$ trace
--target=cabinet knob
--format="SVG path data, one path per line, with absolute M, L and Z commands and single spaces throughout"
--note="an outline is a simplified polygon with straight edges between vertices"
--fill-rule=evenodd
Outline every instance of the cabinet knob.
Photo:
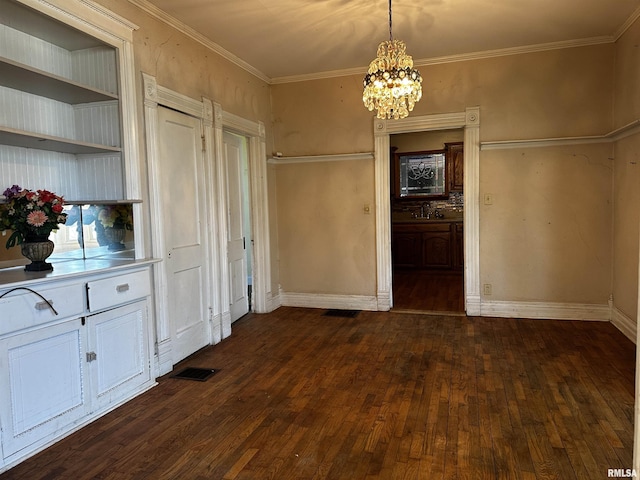
M 128 284 L 123 284 L 116 286 L 116 290 L 118 293 L 122 293 L 128 291 L 129 289 L 129 284 L 127 283 Z

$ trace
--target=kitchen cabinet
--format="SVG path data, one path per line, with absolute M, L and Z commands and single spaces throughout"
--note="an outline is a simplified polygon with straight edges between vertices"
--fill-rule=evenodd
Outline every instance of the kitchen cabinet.
M 436 223 L 424 225 L 422 229 L 422 268 L 429 268 L 449 269 L 452 265 L 451 232 L 451 223 Z
M 446 159 L 448 173 L 447 173 L 449 185 L 449 192 L 463 192 L 464 158 L 464 146 L 463 142 L 453 142 L 451 143 L 445 143 Z
M 405 268 L 420 268 L 422 265 L 422 233 L 415 231 L 405 231 L 398 229 L 393 232 L 392 246 L 393 260 L 394 267 Z
M 47 280 L 35 285 L 0 288 L 0 318 L 11 320 L 0 332 L 0 450 L 3 463 L 10 466 L 44 448 L 74 429 L 96 418 L 154 385 L 151 366 L 152 340 L 148 308 L 151 291 L 150 273 L 147 265 L 130 270 L 76 276 L 72 279 Z M 125 288 L 131 282 L 136 282 L 135 288 Z M 93 305 L 90 298 L 97 299 Z
M 434 220 L 432 221 L 399 223 L 393 224 L 392 233 L 392 251 L 394 268 L 417 268 L 447 270 L 463 268 L 463 226 L 462 221 Z
M 453 268 L 458 270 L 463 268 L 464 264 L 464 231 L 462 221 L 457 223 L 453 224 Z

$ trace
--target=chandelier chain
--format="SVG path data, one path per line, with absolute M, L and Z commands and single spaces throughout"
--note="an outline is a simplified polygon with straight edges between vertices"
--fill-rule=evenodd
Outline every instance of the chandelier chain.
M 391 42 L 393 40 L 392 29 L 392 0 L 389 0 L 389 38 Z

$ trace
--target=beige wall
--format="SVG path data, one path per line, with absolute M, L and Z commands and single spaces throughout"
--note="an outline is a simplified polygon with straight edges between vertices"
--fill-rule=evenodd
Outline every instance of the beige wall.
M 375 236 L 373 207 L 368 215 L 364 210 L 364 205 L 374 205 L 373 160 L 347 160 L 337 161 L 278 165 L 276 186 L 277 196 L 280 280 L 283 292 L 358 295 L 372 295 L 376 288 L 375 269 Z
M 606 305 L 611 289 L 611 197 L 612 191 L 611 146 L 592 145 L 572 148 L 558 147 L 480 151 L 480 194 L 491 193 L 495 200 L 493 208 L 480 208 L 480 283 L 493 283 L 493 295 L 485 300 L 574 302 Z M 463 111 L 468 106 L 480 106 L 481 116 L 480 141 L 528 139 L 602 134 L 611 131 L 614 45 L 601 45 L 422 67 L 424 94 L 412 115 Z M 360 76 L 273 86 L 274 146 L 285 155 L 308 155 L 373 151 L 372 114 L 362 107 Z M 330 243 L 310 242 L 315 237 L 304 233 L 306 228 L 317 231 L 313 224 L 300 225 L 295 212 L 314 210 L 316 198 L 300 195 L 295 204 L 278 201 L 280 244 L 280 270 L 284 291 L 297 291 L 298 285 L 286 280 L 304 277 L 304 291 L 326 292 L 325 282 L 295 261 L 312 252 L 315 264 L 336 266 L 335 275 L 346 279 L 348 286 L 364 280 L 362 274 L 355 275 L 343 266 L 354 263 L 349 249 L 335 250 Z M 323 228 L 349 243 L 356 243 L 348 225 L 333 220 L 341 214 L 341 201 L 325 205 Z M 286 175 L 288 181 L 277 181 L 277 195 L 287 197 L 298 189 L 296 177 L 278 165 L 276 175 Z M 332 177 L 340 174 L 338 162 L 333 162 L 314 174 L 315 182 L 330 190 Z M 349 193 L 336 188 L 322 193 L 328 197 L 350 203 Z M 371 278 L 375 278 L 375 252 L 371 250 L 371 258 L 362 262 Z M 284 248 L 284 232 L 298 231 L 296 241 Z M 372 295 L 376 292 L 375 284 L 368 281 L 362 284 L 361 292 Z M 363 231 L 375 232 L 374 216 L 360 218 L 369 224 Z M 366 176 L 373 179 L 372 163 Z
M 640 135 L 636 134 L 616 142 L 615 146 L 613 214 L 613 258 L 614 262 L 613 275 L 613 296 L 615 308 L 631 319 L 634 325 L 637 321 L 638 301 L 638 266 L 640 203 L 640 153 Z M 640 22 L 636 22 L 621 38 L 616 45 L 614 117 L 615 127 L 621 127 L 640 118 L 640 60 L 638 56 L 638 42 L 640 42 Z
M 545 148 L 495 150 L 482 155 L 480 187 L 482 194 L 491 193 L 494 204 L 480 206 L 480 260 L 481 284 L 492 283 L 492 295 L 484 300 L 525 301 L 594 304 L 606 305 L 610 294 L 611 276 L 611 228 L 612 144 L 602 144 Z

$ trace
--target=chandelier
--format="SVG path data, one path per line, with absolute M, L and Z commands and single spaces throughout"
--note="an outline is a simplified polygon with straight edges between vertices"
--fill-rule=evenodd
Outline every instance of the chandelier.
M 413 66 L 412 57 L 406 54 L 406 44 L 402 41 L 393 39 L 392 32 L 392 13 L 391 0 L 389 0 L 389 41 L 384 41 L 378 46 L 377 57 L 370 64 L 368 71 L 363 80 L 364 87 L 363 98 L 363 103 L 370 111 L 377 110 L 377 118 L 384 119 L 398 119 L 407 117 L 409 112 L 413 110 L 415 103 L 421 99 L 422 93 L 422 79 L 420 74 Z

